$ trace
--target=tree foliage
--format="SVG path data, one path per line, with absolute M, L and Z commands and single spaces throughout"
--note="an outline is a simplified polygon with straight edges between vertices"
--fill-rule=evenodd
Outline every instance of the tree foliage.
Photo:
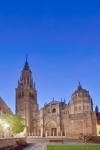
M 96 104 L 95 111 L 97 115 L 99 113 L 99 109 L 97 105 Z
M 18 115 L 9 114 L 5 114 L 2 116 L 2 120 L 3 120 L 10 125 L 9 127 L 12 133 L 15 134 L 23 132 L 25 127 L 24 124 L 23 119 Z

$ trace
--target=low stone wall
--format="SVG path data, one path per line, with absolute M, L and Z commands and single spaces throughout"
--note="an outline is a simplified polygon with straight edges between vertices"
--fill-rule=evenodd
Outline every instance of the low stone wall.
M 10 138 L 8 139 L 0 139 L 0 149 L 12 146 L 16 147 L 14 146 L 17 146 L 18 144 L 22 145 L 20 144 L 25 144 L 26 142 L 26 138 Z
M 89 136 L 85 137 L 85 142 L 88 143 L 93 143 L 100 144 L 100 137 L 98 136 Z

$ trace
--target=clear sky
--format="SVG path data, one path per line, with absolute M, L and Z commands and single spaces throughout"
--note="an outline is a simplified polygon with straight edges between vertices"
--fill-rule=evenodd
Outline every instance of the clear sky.
M 14 112 L 15 108 L 15 89 L 17 86 L 17 82 L 24 64 L 26 54 L 28 54 L 28 58 L 31 69 L 33 73 L 33 77 L 36 82 L 38 93 L 38 102 L 42 107 L 45 102 L 51 101 L 54 96 L 58 101 L 62 98 L 66 98 L 67 103 L 70 99 L 72 94 L 77 87 L 79 80 L 83 87 L 89 90 L 94 102 L 94 107 L 97 103 L 100 109 L 100 1 L 94 0 L 55 0 L 38 0 L 34 1 L 10 0 L 1 0 L 0 3 L 0 95 Z

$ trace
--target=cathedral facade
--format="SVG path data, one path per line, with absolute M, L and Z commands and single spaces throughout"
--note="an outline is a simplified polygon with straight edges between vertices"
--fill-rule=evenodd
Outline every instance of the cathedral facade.
M 37 91 L 35 85 L 35 83 L 32 78 L 32 73 L 29 66 L 27 59 L 21 74 L 20 80 L 18 81 L 18 85 L 16 89 L 16 113 L 20 115 L 24 120 L 26 128 L 27 135 L 33 136 L 48 137 L 57 137 L 62 136 L 70 138 L 78 138 L 83 135 L 85 136 L 90 135 L 97 135 L 97 118 L 96 114 L 93 110 L 93 102 L 91 97 L 89 93 L 90 92 L 86 90 L 79 84 L 77 88 L 73 94 L 72 95 L 71 100 L 67 105 L 65 101 L 66 100 L 57 101 L 53 99 L 50 103 L 44 105 L 44 107 L 40 109 L 39 108 L 37 101 Z

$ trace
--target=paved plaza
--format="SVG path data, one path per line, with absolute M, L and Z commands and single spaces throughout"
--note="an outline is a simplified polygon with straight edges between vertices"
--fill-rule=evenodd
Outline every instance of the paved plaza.
M 23 150 L 47 150 L 47 144 L 49 143 L 34 143 L 36 144 L 31 144 L 26 148 Z
M 55 143 L 50 143 L 50 140 L 52 140 L 47 138 L 41 139 L 28 138 L 27 141 L 29 144 L 30 145 L 23 150 L 47 150 L 47 145 L 49 144 L 53 144 Z M 63 140 L 63 144 L 79 144 L 83 143 L 78 140 L 66 139 L 60 139 L 62 138 L 56 140 L 60 141 L 58 140 Z M 62 143 L 57 143 L 60 144 Z M 54 140 L 55 142 L 55 139 Z

